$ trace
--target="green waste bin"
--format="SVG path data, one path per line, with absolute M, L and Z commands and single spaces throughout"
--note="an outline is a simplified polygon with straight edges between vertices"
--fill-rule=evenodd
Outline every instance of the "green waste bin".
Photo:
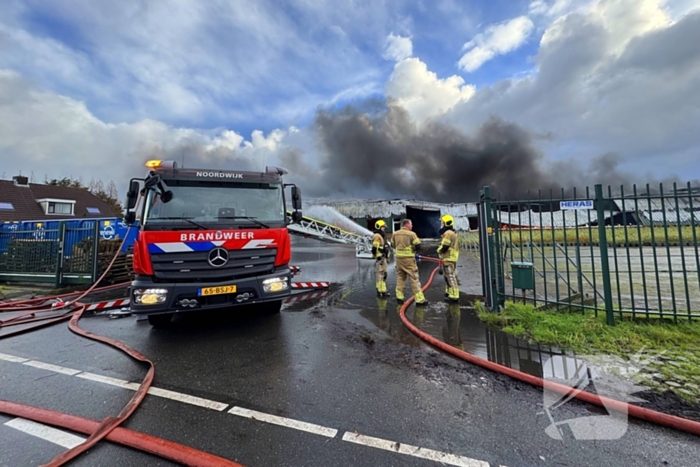
M 525 262 L 511 262 L 513 283 L 513 287 L 517 289 L 528 290 L 534 290 L 534 267 L 533 263 Z

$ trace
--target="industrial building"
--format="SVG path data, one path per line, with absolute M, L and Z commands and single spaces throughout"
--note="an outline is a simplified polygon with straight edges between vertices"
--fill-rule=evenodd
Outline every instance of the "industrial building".
M 330 199 L 317 198 L 305 200 L 310 205 L 329 206 L 359 225 L 372 231 L 375 221 L 382 219 L 387 223 L 389 233 L 399 230 L 401 221 L 406 218 L 411 219 L 413 223 L 413 229 L 420 238 L 439 238 L 440 217 L 445 214 L 449 214 L 454 217 L 456 231 L 463 231 L 475 230 L 477 226 L 477 208 L 475 203 L 456 203 L 444 204 L 413 200 L 393 199 L 395 200 Z

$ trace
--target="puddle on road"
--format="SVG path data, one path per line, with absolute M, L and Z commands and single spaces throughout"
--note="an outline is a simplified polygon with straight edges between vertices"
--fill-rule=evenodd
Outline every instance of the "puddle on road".
M 315 290 L 297 293 L 284 304 L 283 312 L 304 312 L 315 306 L 356 311 L 392 337 L 407 345 L 418 346 L 423 343 L 405 328 L 399 317 L 400 304 L 394 299 L 395 263 L 391 261 L 387 271 L 391 297 L 384 299 L 376 297 L 374 286 L 374 261 L 356 258 L 354 246 L 323 243 L 313 240 L 293 240 L 291 264 L 300 266 L 302 272 L 293 279 L 300 282 L 330 281 L 332 287 L 327 290 Z M 430 302 L 428 306 L 417 308 L 413 305 L 407 310 L 407 317 L 422 330 L 452 346 L 475 355 L 524 372 L 541 377 L 561 372 L 555 367 L 545 368 L 545 364 L 561 363 L 560 351 L 520 340 L 494 329 L 487 328 L 478 318 L 473 308 L 469 305 L 467 296 L 463 295 L 460 304 L 451 304 L 444 302 L 444 276 L 436 275 L 431 288 L 427 291 L 426 296 Z M 125 296 L 125 288 L 89 296 L 91 302 L 121 298 Z M 459 270 L 460 282 L 465 283 L 481 281 L 479 277 L 470 278 L 479 271 Z M 434 267 L 432 263 L 423 262 L 419 265 L 421 281 L 425 281 Z M 571 364 L 576 367 L 574 359 L 563 357 L 564 371 Z M 410 294 L 410 288 L 407 284 L 405 293 Z
M 425 307 L 417 308 L 412 304 L 407 311 L 406 316 L 422 330 L 450 345 L 485 359 L 540 377 L 570 377 L 570 369 L 581 366 L 573 357 L 557 349 L 529 343 L 484 325 L 478 318 L 464 293 L 458 305 L 444 302 L 444 276 L 436 275 L 430 289 L 425 294 L 430 303 Z M 372 260 L 356 258 L 354 247 L 307 241 L 303 247 L 293 247 L 292 262 L 300 266 L 303 272 L 294 280 L 301 281 L 329 280 L 334 284 L 324 297 L 313 297 L 285 305 L 285 311 L 304 311 L 316 305 L 343 310 L 352 310 L 373 323 L 389 335 L 403 343 L 413 346 L 421 345 L 421 341 L 406 329 L 399 317 L 400 306 L 394 297 L 395 263 L 390 263 L 387 271 L 391 297 L 384 299 L 376 297 L 374 286 L 374 264 Z M 419 265 L 421 281 L 426 281 L 435 264 L 423 262 Z M 459 271 L 461 283 L 467 283 L 471 280 L 480 281 L 480 277 L 470 278 L 468 271 Z M 405 294 L 411 293 L 407 283 Z

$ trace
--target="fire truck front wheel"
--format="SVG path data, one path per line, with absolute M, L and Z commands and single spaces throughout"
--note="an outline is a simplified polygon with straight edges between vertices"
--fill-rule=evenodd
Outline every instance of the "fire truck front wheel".
M 149 322 L 152 326 L 157 328 L 167 326 L 171 321 L 174 313 L 166 313 L 164 314 L 149 315 L 148 318 Z
M 262 309 L 263 314 L 268 315 L 272 315 L 280 313 L 280 311 L 283 303 L 282 299 L 278 301 L 266 302 L 260 305 Z

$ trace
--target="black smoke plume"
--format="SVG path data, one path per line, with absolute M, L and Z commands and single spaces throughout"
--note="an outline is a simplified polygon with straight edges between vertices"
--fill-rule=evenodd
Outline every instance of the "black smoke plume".
M 318 174 L 315 180 L 307 180 L 307 193 L 312 196 L 409 198 L 437 202 L 472 202 L 478 199 L 479 190 L 486 185 L 505 199 L 524 196 L 526 192 L 549 194 L 551 189 L 556 197 L 563 187 L 569 196 L 571 187 L 583 187 L 599 183 L 617 186 L 631 184 L 631 177 L 617 170 L 620 158 L 613 154 L 606 154 L 593 159 L 588 167 L 573 168 L 571 163 L 548 162 L 536 145 L 536 137 L 517 125 L 492 116 L 471 137 L 451 126 L 434 121 L 418 129 L 402 107 L 390 105 L 382 111 L 374 109 L 366 111 L 350 106 L 337 110 L 321 110 L 316 114 L 315 127 L 322 154 L 320 172 L 309 167 L 297 153 L 291 152 L 281 157 L 295 173 Z

